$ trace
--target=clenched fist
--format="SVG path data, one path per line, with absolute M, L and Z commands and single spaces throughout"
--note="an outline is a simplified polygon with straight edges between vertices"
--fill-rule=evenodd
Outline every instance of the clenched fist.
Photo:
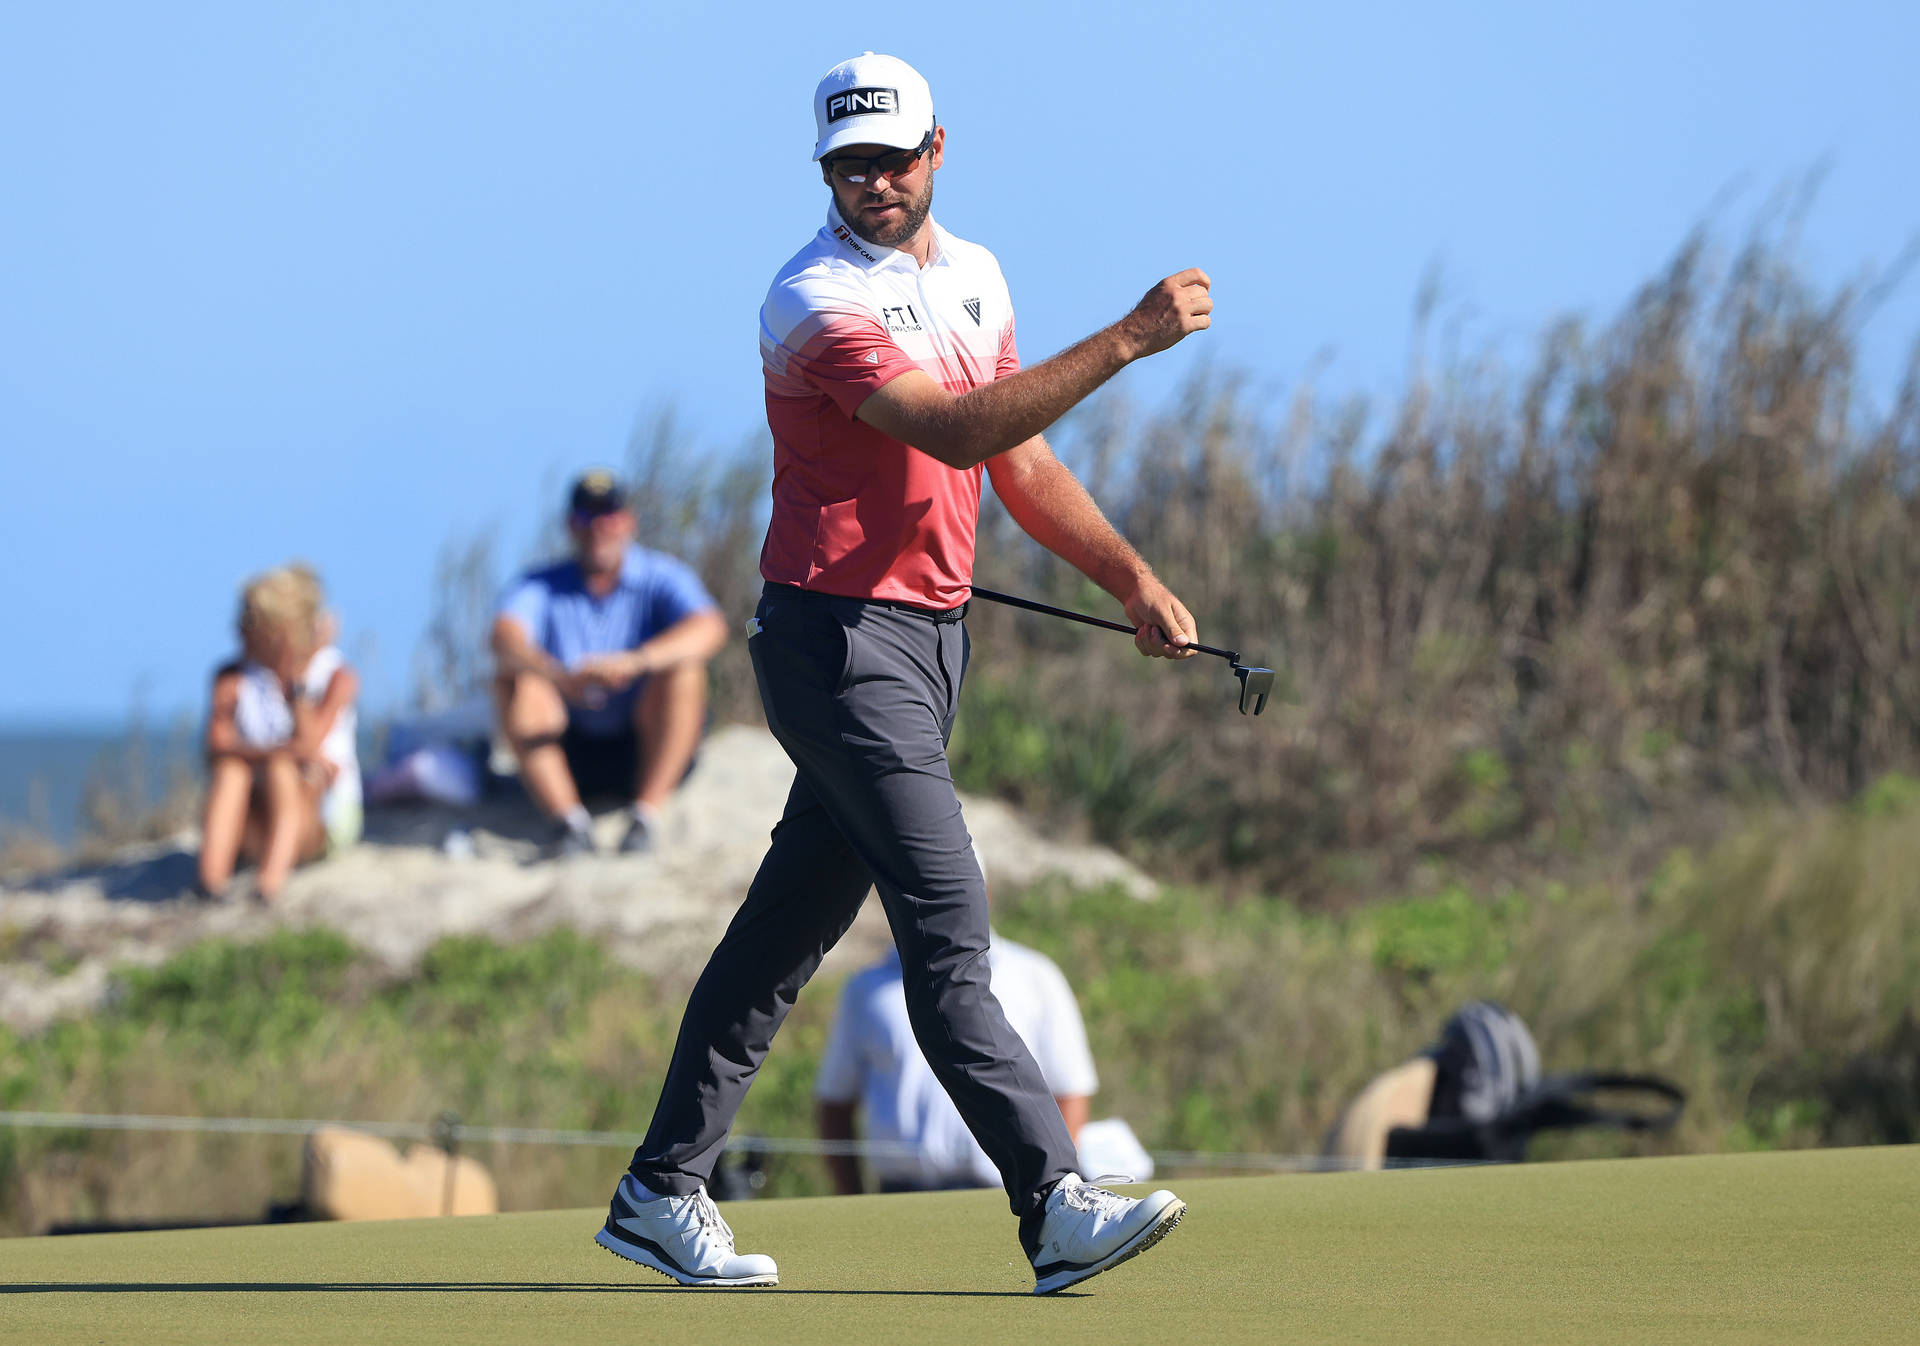
M 1208 274 L 1197 268 L 1191 268 L 1157 283 L 1118 325 L 1133 347 L 1132 358 L 1137 359 L 1168 349 L 1190 333 L 1209 327 L 1213 305 Z

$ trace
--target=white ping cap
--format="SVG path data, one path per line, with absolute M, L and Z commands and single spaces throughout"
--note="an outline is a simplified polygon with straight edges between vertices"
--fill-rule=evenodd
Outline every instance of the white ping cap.
M 872 144 L 901 149 L 917 148 L 936 125 L 932 96 L 926 80 L 911 66 L 896 57 L 868 52 L 835 66 L 819 82 L 813 100 L 817 137 L 813 158 L 817 160 L 845 145 Z

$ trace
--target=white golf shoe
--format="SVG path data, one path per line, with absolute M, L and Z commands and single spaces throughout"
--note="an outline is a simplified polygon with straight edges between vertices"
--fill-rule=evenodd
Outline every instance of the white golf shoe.
M 1178 1224 L 1187 1206 L 1169 1190 L 1158 1190 L 1138 1201 L 1086 1183 L 1078 1174 L 1069 1174 L 1060 1180 L 1048 1196 L 1035 1227 L 1022 1233 L 1036 1279 L 1034 1294 L 1053 1293 L 1106 1270 L 1152 1247 Z
M 608 1217 L 594 1241 L 617 1255 L 661 1273 L 684 1286 L 719 1288 L 771 1287 L 778 1284 L 776 1262 L 766 1255 L 736 1253 L 733 1234 L 703 1187 L 689 1197 L 651 1196 L 630 1174 L 623 1177 L 611 1201 Z

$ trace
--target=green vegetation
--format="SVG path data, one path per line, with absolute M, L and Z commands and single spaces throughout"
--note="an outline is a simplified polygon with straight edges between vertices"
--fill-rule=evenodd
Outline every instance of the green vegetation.
M 975 655 L 951 756 L 961 784 L 1085 828 L 1166 873 L 1332 909 L 1407 888 L 1434 859 L 1488 882 L 1576 877 L 1717 837 L 1731 803 L 1839 801 L 1889 772 L 1920 770 L 1920 364 L 1893 406 L 1879 411 L 1854 376 L 1860 327 L 1872 311 L 1871 283 L 1819 292 L 1794 269 L 1789 220 L 1763 222 L 1734 254 L 1696 237 L 1606 326 L 1556 325 L 1528 369 L 1431 341 L 1423 320 L 1407 385 L 1393 406 L 1330 400 L 1304 385 L 1283 405 L 1251 377 L 1208 373 L 1156 412 L 1099 400 L 1054 430 L 1055 447 L 1198 618 L 1203 637 L 1277 668 L 1281 693 L 1258 723 L 1231 713 L 1232 681 L 1216 660 L 1149 665 L 1123 639 L 982 603 L 969 618 Z M 631 462 L 645 537 L 693 559 L 729 613 L 752 610 L 766 454 L 688 453 L 683 431 L 665 418 L 637 432 Z M 988 497 L 977 554 L 981 583 L 1092 612 L 1118 616 L 1114 601 L 1025 537 Z M 738 644 L 715 667 L 719 712 L 752 722 L 760 712 Z
M 232 1116 L 428 1120 L 447 1108 L 476 1123 L 613 1130 L 644 1128 L 672 1041 L 686 984 L 663 985 L 610 963 L 596 944 L 565 929 L 513 948 L 479 938 L 447 939 L 429 952 L 415 977 L 386 983 L 336 933 L 283 931 L 257 944 L 199 944 L 156 969 L 127 971 L 109 1007 L 23 1040 L 0 1030 L 0 1108 Z M 298 1187 L 298 1141 L 244 1136 L 141 1135 L 0 1129 L 0 1231 L 17 1234 L 63 1221 L 259 1216 L 270 1198 L 289 1199 Z M 525 1208 L 587 1199 L 625 1159 L 611 1151 L 524 1148 L 488 1154 L 506 1204 Z M 817 995 L 793 1020 L 748 1107 L 746 1126 L 791 1135 L 802 1125 L 831 998 Z M 810 1190 L 814 1174 L 784 1176 L 780 1190 Z
M 1159 1247 L 1065 1294 L 1037 1300 L 1001 1197 L 988 1192 L 737 1204 L 726 1211 L 744 1246 L 778 1258 L 781 1288 L 728 1294 L 681 1291 L 590 1243 L 605 1207 L 477 1219 L 212 1230 L 10 1243 L 0 1297 L 10 1337 L 50 1345 L 108 1340 L 523 1344 L 597 1340 L 782 1341 L 800 1346 L 1045 1340 L 1066 1346 L 1109 1341 L 1540 1343 L 1616 1341 L 1891 1343 L 1910 1341 L 1920 1305 L 1912 1211 L 1920 1200 L 1920 1152 L 1886 1149 L 1409 1173 L 1181 1181 L 1191 1214 Z
M 1296 1152 L 1313 1149 L 1342 1104 L 1377 1070 L 1420 1049 L 1454 1006 L 1487 995 L 1513 1006 L 1537 1032 L 1548 1068 L 1647 1069 L 1676 1079 L 1693 1099 L 1682 1125 L 1657 1147 L 1692 1150 L 1920 1140 L 1920 891 L 1920 806 L 1874 807 L 1763 814 L 1706 857 L 1678 850 L 1639 888 L 1546 886 L 1481 894 L 1453 882 L 1329 918 L 1266 899 L 1223 904 L 1201 890 L 1176 890 L 1157 903 L 1137 903 L 1118 893 L 1029 894 L 998 921 L 1003 932 L 1044 948 L 1072 970 L 1106 1078 L 1101 1102 L 1123 1113 L 1156 1145 L 1175 1148 Z M 1588 1137 L 1537 1146 L 1540 1155 L 1619 1153 L 1619 1137 Z M 1862 800 L 1900 797 L 1903 787 L 1882 785 Z
M 1258 404 L 1243 380 L 1206 374 L 1156 416 L 1098 403 L 1059 429 L 1058 449 L 1216 639 L 1277 667 L 1282 694 L 1258 722 L 1231 712 L 1232 683 L 1216 660 L 1149 664 L 1119 638 L 985 605 L 968 620 L 975 656 L 951 756 L 962 787 L 1003 795 L 1056 827 L 1081 827 L 1177 880 L 1162 902 L 1047 890 L 1001 895 L 1000 928 L 1059 957 L 1082 996 L 1105 1084 L 1096 1110 L 1126 1116 L 1153 1147 L 1308 1151 L 1363 1080 L 1420 1047 L 1461 1000 L 1497 996 L 1533 1024 L 1551 1067 L 1643 1068 L 1673 1077 L 1693 1096 L 1683 1126 L 1656 1146 L 1689 1151 L 1915 1139 L 1920 1115 L 1920 366 L 1884 415 L 1857 394 L 1854 358 L 1872 287 L 1814 292 L 1767 226 L 1722 266 L 1697 238 L 1604 330 L 1557 326 L 1529 371 L 1419 342 L 1398 406 L 1330 405 L 1306 387 L 1286 409 Z M 0 1035 L 0 1106 L 45 1109 L 424 1119 L 450 1107 L 472 1122 L 623 1130 L 645 1124 L 687 987 L 611 966 L 592 943 L 561 932 L 519 949 L 460 939 L 436 948 L 417 977 L 389 985 L 336 937 L 320 932 L 190 951 L 161 969 L 128 974 L 113 1004 L 24 1042 Z M 296 1147 L 282 1140 L 0 1132 L 0 1228 L 19 1232 L 64 1219 L 251 1213 L 293 1189 Z M 665 417 L 635 436 L 632 494 L 647 542 L 690 558 L 730 614 L 752 609 L 767 458 L 700 451 Z M 480 686 L 491 560 L 484 540 L 447 552 L 423 670 L 441 693 Z M 748 1104 L 743 1131 L 807 1134 L 810 1078 L 834 996 L 825 984 L 803 999 Z M 1096 612 L 1114 604 L 988 508 L 978 549 L 981 582 Z M 510 1208 L 594 1201 L 620 1156 L 523 1148 L 487 1154 Z M 758 714 L 741 641 L 713 667 L 718 715 L 751 722 Z M 797 1161 L 774 1173 L 775 1192 L 817 1191 L 822 1175 Z M 1561 1156 L 1611 1152 L 1620 1140 L 1584 1138 L 1541 1148 Z M 100 836 L 134 825 L 96 800 Z
M 1102 505 L 1196 613 L 1203 637 L 1275 666 L 1284 690 L 1258 725 L 1231 713 L 1231 683 L 1214 660 L 1151 668 L 1122 642 L 991 606 L 970 618 L 977 657 L 952 756 L 963 785 L 1082 816 L 1096 836 L 1177 873 L 1338 907 L 1406 886 L 1434 858 L 1501 876 L 1572 877 L 1616 854 L 1644 855 L 1717 836 L 1725 801 L 1845 799 L 1885 773 L 1920 765 L 1920 361 L 1902 399 L 1881 419 L 1864 413 L 1853 374 L 1862 295 L 1813 293 L 1764 230 L 1725 266 L 1697 239 L 1604 331 L 1569 322 L 1550 332 L 1532 369 L 1514 372 L 1475 352 L 1421 354 L 1397 407 L 1324 406 L 1307 387 L 1288 408 L 1260 404 L 1244 379 L 1204 379 L 1161 415 L 1085 414 L 1060 434 L 1062 453 L 1086 472 Z M 1095 612 L 1114 604 L 989 511 L 980 581 Z
M 1490 995 L 1512 1005 L 1537 1031 L 1548 1066 L 1650 1069 L 1681 1082 L 1693 1099 L 1681 1127 L 1658 1142 L 1586 1137 L 1539 1147 L 1542 1156 L 1739 1149 L 1920 1140 L 1920 899 L 1920 789 L 1890 777 L 1842 808 L 1765 811 L 1710 853 L 1673 852 L 1645 884 L 1478 891 L 1453 881 L 1337 915 L 1180 887 L 1146 903 L 1117 892 L 1037 888 L 1000 901 L 998 928 L 1055 956 L 1076 984 L 1104 1080 L 1095 1115 L 1125 1115 L 1153 1148 L 1307 1153 L 1370 1074 L 1417 1051 L 1462 1000 Z M 634 1131 L 647 1122 L 687 987 L 613 966 L 594 942 L 562 930 L 520 947 L 462 938 L 437 945 L 413 978 L 386 984 L 334 933 L 287 931 L 256 945 L 199 945 L 157 969 L 128 972 L 109 1007 L 22 1041 L 0 1035 L 0 1107 L 44 1110 L 425 1120 L 448 1108 L 474 1123 Z M 0 1131 L 0 1229 L 27 1233 L 57 1221 L 254 1215 L 297 1187 L 298 1144 L 292 1139 Z M 810 1084 L 836 993 L 823 982 L 802 999 L 748 1102 L 741 1133 L 811 1135 Z M 509 1209 L 591 1203 L 625 1157 L 615 1151 L 519 1146 L 484 1151 Z M 824 1175 L 811 1160 L 780 1160 L 772 1174 L 775 1194 L 824 1191 Z

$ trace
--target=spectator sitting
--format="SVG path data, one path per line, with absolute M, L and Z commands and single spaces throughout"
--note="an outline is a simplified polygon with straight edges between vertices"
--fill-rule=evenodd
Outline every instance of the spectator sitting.
M 575 556 L 516 579 L 504 596 L 493 626 L 496 713 L 529 794 L 555 824 L 550 854 L 590 854 L 594 846 L 585 799 L 619 797 L 631 812 L 621 851 L 648 851 L 659 812 L 690 769 L 707 719 L 707 663 L 726 642 L 725 620 L 691 568 L 670 556 L 635 545 L 635 521 L 612 474 L 597 469 L 582 476 L 571 491 L 567 523 Z
M 245 585 L 238 621 L 242 655 L 215 672 L 206 740 L 209 773 L 198 881 L 204 896 L 223 895 L 239 858 L 258 861 L 257 894 L 263 901 L 276 900 L 295 865 L 358 840 L 361 827 L 361 787 L 355 743 L 358 678 L 332 640 L 333 619 L 323 611 L 324 595 L 314 571 L 296 564 L 269 571 Z
M 919 1049 L 908 1016 L 899 952 L 891 949 L 885 957 L 854 975 L 843 990 L 818 1071 L 815 1088 L 819 1134 L 827 1141 L 852 1141 L 856 1114 L 865 1110 L 864 1137 L 900 1150 L 870 1157 L 879 1190 L 884 1193 L 1001 1186 L 1001 1175 L 979 1146 Z M 1079 1007 L 1063 972 L 1046 955 L 992 933 L 988 955 L 990 987 L 1010 1025 L 1030 1049 L 1077 1145 L 1098 1083 Z M 829 1155 L 826 1160 L 837 1192 L 844 1195 L 863 1191 L 859 1166 L 851 1155 Z

